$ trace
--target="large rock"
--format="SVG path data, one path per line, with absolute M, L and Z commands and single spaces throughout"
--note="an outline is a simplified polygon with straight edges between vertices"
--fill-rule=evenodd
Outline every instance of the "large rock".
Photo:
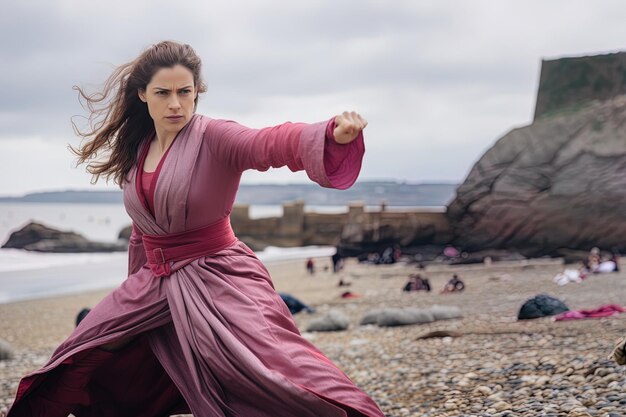
M 65 253 L 88 252 L 102 252 L 127 251 L 127 242 L 116 243 L 94 242 L 89 240 L 77 233 L 57 230 L 35 222 L 31 222 L 18 231 L 12 233 L 7 241 L 1 248 L 12 248 L 43 252 L 61 252 Z
M 516 249 L 526 255 L 554 254 L 561 248 L 588 250 L 593 247 L 626 249 L 626 140 L 626 96 L 622 95 L 603 102 L 594 101 L 580 109 L 569 109 L 550 117 L 542 117 L 531 125 L 513 130 L 500 139 L 474 166 L 464 183 L 458 188 L 456 198 L 449 206 L 448 213 L 456 238 L 456 244 L 469 251 L 489 248 Z

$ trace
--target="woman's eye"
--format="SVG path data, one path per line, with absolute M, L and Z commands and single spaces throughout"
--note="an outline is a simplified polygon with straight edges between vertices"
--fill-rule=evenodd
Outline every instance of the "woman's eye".
M 185 89 L 180 91 L 182 94 L 188 94 L 192 91 L 188 89 Z
M 164 91 L 158 91 L 157 90 L 156 95 L 164 95 L 167 93 Z

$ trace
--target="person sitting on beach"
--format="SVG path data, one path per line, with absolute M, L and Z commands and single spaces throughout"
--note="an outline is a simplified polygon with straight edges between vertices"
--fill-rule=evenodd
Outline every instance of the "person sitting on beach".
M 620 271 L 619 262 L 619 255 L 617 251 L 615 251 L 612 253 L 611 260 L 615 263 L 615 267 L 614 272 L 618 272 Z
M 459 279 L 458 275 L 454 274 L 453 276 L 444 287 L 442 291 L 442 293 L 460 292 L 464 290 L 465 289 L 465 285 L 463 281 Z
M 393 248 L 393 255 L 394 263 L 399 261 L 401 259 L 402 255 L 402 251 L 400 245 L 396 244 L 395 244 Z
M 580 269 L 582 278 L 584 278 L 590 274 L 595 274 L 615 272 L 619 272 L 619 260 L 617 252 L 614 249 L 612 253 L 609 257 L 603 257 L 598 247 L 593 247 L 590 252 L 587 259 L 583 261 L 583 267 Z
M 394 256 L 394 248 L 390 246 L 385 249 L 380 257 L 379 262 L 377 263 L 384 264 L 393 264 L 397 261 L 396 260 Z
M 593 247 L 590 252 L 588 256 L 587 262 L 585 266 L 592 273 L 596 271 L 601 262 L 600 251 L 598 247 Z
M 431 292 L 431 287 L 428 278 L 422 278 L 420 274 L 411 274 L 408 281 L 403 288 L 403 292 L 420 291 L 424 291 Z
M 604 273 L 619 272 L 619 260 L 617 255 L 614 251 L 609 258 L 603 258 L 599 264 L 593 272 L 595 274 Z
M 380 254 L 376 252 L 370 252 L 372 253 L 368 253 L 363 261 L 363 263 L 372 264 L 379 264 L 380 262 Z

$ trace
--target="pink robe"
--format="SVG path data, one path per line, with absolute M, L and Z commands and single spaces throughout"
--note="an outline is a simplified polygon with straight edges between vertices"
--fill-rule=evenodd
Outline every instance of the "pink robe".
M 349 145 L 340 145 L 327 138 L 327 131 L 332 132 L 332 122 L 309 124 L 285 124 L 260 130 L 246 128 L 232 121 L 214 120 L 196 114 L 181 131 L 159 163 L 151 189 L 154 197 L 154 216 L 149 208 L 150 195 L 144 196 L 138 174 L 143 165 L 142 157 L 130 172 L 123 190 L 124 205 L 134 224 L 129 246 L 129 274 L 126 280 L 99 302 L 63 343 L 57 348 L 44 366 L 22 378 L 7 417 L 36 416 L 54 416 L 52 409 L 45 411 L 46 398 L 53 398 L 63 405 L 70 404 L 76 417 L 152 417 L 191 412 L 196 417 L 238 416 L 243 417 L 307 417 L 384 416 L 375 402 L 361 390 L 316 347 L 300 335 L 288 309 L 275 290 L 267 270 L 251 250 L 240 240 L 212 255 L 169 263 L 170 276 L 157 276 L 147 264 L 142 239 L 143 234 L 160 235 L 177 233 L 214 223 L 230 214 L 242 172 L 247 169 L 266 170 L 272 167 L 288 166 L 292 171 L 305 170 L 311 179 L 322 186 L 343 189 L 350 187 L 358 176 L 364 151 L 362 135 Z M 97 346 L 131 336 L 135 339 L 120 350 L 108 353 Z M 147 150 L 146 139 L 140 148 L 140 158 Z M 76 390 L 60 388 L 73 383 Z

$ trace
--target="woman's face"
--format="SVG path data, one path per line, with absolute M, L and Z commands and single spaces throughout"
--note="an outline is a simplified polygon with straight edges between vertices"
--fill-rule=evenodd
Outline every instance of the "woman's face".
M 145 90 L 138 90 L 139 98 L 147 104 L 149 113 L 155 124 L 155 129 L 158 135 L 175 136 L 192 117 L 194 110 L 194 101 L 198 95 L 192 72 L 187 68 L 181 65 L 161 68 L 155 73 Z

